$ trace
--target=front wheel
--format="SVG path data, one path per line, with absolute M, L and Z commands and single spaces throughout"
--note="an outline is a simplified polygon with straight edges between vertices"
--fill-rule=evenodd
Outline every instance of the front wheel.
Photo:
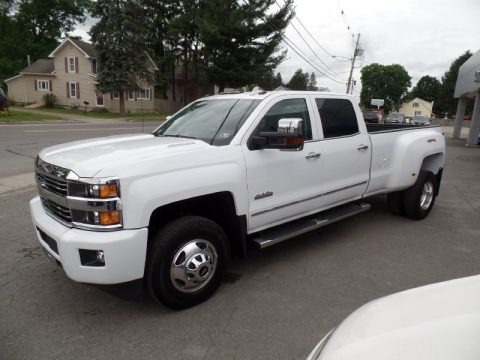
M 151 296 L 170 308 L 181 309 L 193 306 L 209 298 L 219 286 L 228 264 L 229 250 L 226 236 L 221 227 L 211 220 L 197 216 L 186 216 L 173 221 L 158 231 L 152 240 L 148 255 L 146 277 L 146 284 Z
M 434 204 L 437 191 L 437 180 L 433 173 L 423 170 L 421 170 L 415 184 L 404 192 L 403 199 L 404 210 L 407 217 L 417 220 L 424 219 L 430 212 Z

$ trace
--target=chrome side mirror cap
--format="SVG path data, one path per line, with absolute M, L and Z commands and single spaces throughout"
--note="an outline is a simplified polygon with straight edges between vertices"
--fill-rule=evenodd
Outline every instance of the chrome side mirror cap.
M 303 119 L 299 118 L 283 118 L 278 121 L 277 133 L 285 133 L 303 135 Z

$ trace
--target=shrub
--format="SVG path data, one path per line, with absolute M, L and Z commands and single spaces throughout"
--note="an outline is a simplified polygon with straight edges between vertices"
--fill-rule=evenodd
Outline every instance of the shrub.
M 50 92 L 43 95 L 43 100 L 47 108 L 53 108 L 57 100 L 57 97 L 52 93 Z

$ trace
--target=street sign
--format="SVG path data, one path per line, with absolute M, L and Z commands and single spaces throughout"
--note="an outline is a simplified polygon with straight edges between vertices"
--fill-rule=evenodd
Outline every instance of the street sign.
M 383 106 L 384 104 L 384 99 L 371 99 L 371 105 L 379 107 L 379 106 Z

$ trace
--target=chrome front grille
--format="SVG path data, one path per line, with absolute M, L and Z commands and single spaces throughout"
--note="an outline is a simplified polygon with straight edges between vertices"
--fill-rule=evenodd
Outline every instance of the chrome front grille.
M 67 225 L 71 225 L 72 219 L 70 210 L 67 206 L 68 186 L 66 178 L 70 170 L 45 162 L 38 158 L 37 157 L 35 176 L 43 206 L 46 212 L 55 218 Z
M 54 193 L 58 195 L 66 197 L 67 195 L 67 183 L 65 180 L 50 176 L 36 172 L 36 180 L 38 184 L 49 191 Z
M 47 212 L 48 212 L 61 220 L 66 223 L 71 223 L 72 219 L 70 210 L 69 209 L 50 200 L 42 197 L 41 199 L 43 206 Z

